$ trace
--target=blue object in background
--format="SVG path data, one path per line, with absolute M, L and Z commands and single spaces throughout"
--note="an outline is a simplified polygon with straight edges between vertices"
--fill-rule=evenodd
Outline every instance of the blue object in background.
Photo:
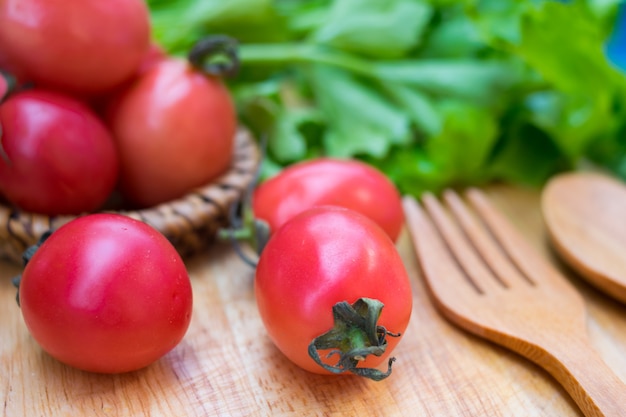
M 626 5 L 621 5 L 619 10 L 618 15 L 614 29 L 606 45 L 606 54 L 609 60 L 621 70 L 626 72 Z

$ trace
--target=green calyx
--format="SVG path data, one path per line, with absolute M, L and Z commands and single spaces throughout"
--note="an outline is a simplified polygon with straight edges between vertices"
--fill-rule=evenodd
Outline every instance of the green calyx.
M 377 381 L 387 378 L 392 373 L 392 364 L 396 358 L 389 358 L 388 369 L 384 372 L 374 368 L 361 368 L 357 365 L 371 355 L 380 356 L 385 352 L 387 345 L 386 336 L 399 337 L 401 333 L 391 333 L 384 327 L 377 324 L 384 304 L 377 300 L 366 298 L 361 298 L 351 305 L 345 301 L 339 302 L 333 306 L 334 327 L 330 330 L 312 341 L 308 348 L 309 355 L 318 365 L 335 374 L 348 372 Z M 326 358 L 339 354 L 339 359 L 335 365 L 326 364 L 320 359 L 319 351 L 331 349 Z
M 270 229 L 268 223 L 263 220 L 255 218 L 252 211 L 247 204 L 241 207 L 242 215 L 237 215 L 237 205 L 231 206 L 230 221 L 230 227 L 218 230 L 217 238 L 223 241 L 230 241 L 235 251 L 243 261 L 253 268 L 255 268 L 258 262 L 258 257 L 264 248 L 270 236 Z M 241 248 L 241 242 L 247 243 L 256 255 L 257 259 L 251 257 Z
M 4 71 L 0 70 L 0 103 L 4 101 L 17 87 L 17 81 L 14 76 Z
M 236 75 L 239 70 L 240 63 L 237 52 L 238 46 L 237 40 L 231 37 L 223 35 L 212 35 L 201 39 L 194 45 L 188 54 L 187 58 L 191 65 L 209 75 L 220 77 L 232 77 Z
M 260 153 L 259 164 L 257 168 L 253 179 L 239 200 L 235 201 L 229 208 L 229 227 L 218 230 L 217 239 L 224 241 L 229 241 L 237 254 L 244 262 L 253 268 L 257 268 L 258 258 L 268 241 L 271 233 L 269 224 L 264 220 L 255 217 L 252 207 L 252 197 L 255 189 L 259 183 L 261 172 L 261 166 L 265 156 L 265 151 L 267 138 L 264 136 L 260 138 L 259 149 Z M 256 259 L 246 254 L 241 245 L 241 241 L 247 243 L 256 255 Z
M 17 87 L 17 82 L 15 78 L 10 74 L 4 71 L 0 70 L 0 104 L 2 104 Z M 1 123 L 0 125 L 0 157 L 4 160 L 7 165 L 11 165 L 11 161 L 4 148 L 2 144 L 3 130 Z
M 39 248 L 51 235 L 53 232 L 52 230 L 48 230 L 42 234 L 38 240 L 35 244 L 30 246 L 22 253 L 22 257 L 23 265 L 26 266 Z M 12 284 L 17 288 L 16 296 L 16 300 L 18 307 L 20 306 L 19 293 L 19 289 L 21 281 L 22 276 L 21 274 L 12 278 Z

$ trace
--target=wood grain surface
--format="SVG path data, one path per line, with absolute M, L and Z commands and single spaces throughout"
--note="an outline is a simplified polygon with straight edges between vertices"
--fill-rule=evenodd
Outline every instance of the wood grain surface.
M 0 404 L 3 416 L 266 416 L 526 416 L 583 416 L 572 399 L 546 372 L 519 356 L 455 327 L 440 316 L 427 296 L 408 235 L 405 229 L 397 245 L 412 280 L 414 309 L 410 325 L 394 354 L 397 358 L 393 374 L 385 381 L 375 382 L 352 376 L 318 376 L 301 370 L 286 360 L 267 338 L 256 310 L 253 288 L 253 270 L 241 262 L 227 245 L 218 245 L 187 262 L 194 291 L 194 310 L 191 326 L 182 343 L 159 361 L 140 371 L 119 375 L 101 375 L 82 372 L 63 365 L 43 353 L 28 333 L 14 299 L 16 294 L 9 278 L 19 273 L 19 267 L 0 262 Z M 530 242 L 560 268 L 582 293 L 588 306 L 587 324 L 592 344 L 621 380 L 626 381 L 626 307 L 596 290 L 556 260 L 548 245 L 539 205 L 540 191 L 493 185 L 487 192 Z

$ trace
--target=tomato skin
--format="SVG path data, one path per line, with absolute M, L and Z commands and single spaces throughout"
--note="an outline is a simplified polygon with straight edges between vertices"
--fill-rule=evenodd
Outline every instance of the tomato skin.
M 76 214 L 96 210 L 105 202 L 117 182 L 119 162 L 113 139 L 106 127 L 90 108 L 78 100 L 53 92 L 33 89 L 14 94 L 0 105 L 0 125 L 2 129 L 1 145 L 3 156 L 0 160 L 0 191 L 13 203 L 24 210 L 51 215 L 66 214 Z
M 388 233 L 392 240 L 396 241 L 404 223 L 404 216 L 399 192 L 390 180 L 374 167 L 360 161 L 328 158 L 319 158 L 290 165 L 275 176 L 260 184 L 254 192 L 253 201 L 253 209 L 255 216 L 268 222 L 272 231 L 276 230 L 293 216 L 311 207 L 318 205 L 337 205 L 355 210 L 372 219 Z
M 333 327 L 332 306 L 341 301 L 352 303 L 359 298 L 365 297 L 380 300 L 384 305 L 379 323 L 392 332 L 404 332 L 410 319 L 412 306 L 412 294 L 409 279 L 401 259 L 393 243 L 383 230 L 366 217 L 352 210 L 335 206 L 319 206 L 299 214 L 287 222 L 272 236 L 261 254 L 255 276 L 255 294 L 260 315 L 272 341 L 288 358 L 302 368 L 311 372 L 325 374 L 329 373 L 310 358 L 307 351 L 310 342 Z M 370 356 L 360 365 L 364 367 L 375 367 L 385 362 L 401 337 L 389 338 L 386 352 L 380 357 Z
M 116 99 L 113 108 L 108 111 L 108 123 L 114 135 L 121 157 L 121 175 L 120 188 L 126 199 L 138 206 L 150 206 L 180 197 L 192 189 L 210 182 L 228 169 L 231 163 L 237 122 L 235 110 L 228 90 L 218 79 L 207 76 L 192 68 L 186 61 L 173 58 L 157 62 Z
M 51 2 L 47 0 L 2 0 L 0 7 L 0 62 L 5 62 L 19 75 L 32 81 L 38 86 L 83 95 L 103 92 L 122 82 L 133 74 L 150 43 L 150 23 L 147 5 L 141 0 L 65 0 L 61 2 Z
M 157 360 L 179 343 L 188 328 L 192 311 L 192 295 L 190 282 L 184 263 L 174 248 L 159 232 L 146 224 L 122 215 L 99 213 L 78 218 L 57 229 L 36 252 L 24 269 L 19 289 L 20 305 L 25 322 L 32 335 L 45 351 L 61 362 L 83 370 L 104 373 L 120 373 L 142 368 Z

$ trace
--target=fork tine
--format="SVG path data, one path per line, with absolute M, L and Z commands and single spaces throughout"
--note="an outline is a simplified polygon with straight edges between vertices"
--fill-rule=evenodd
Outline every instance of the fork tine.
M 466 191 L 466 196 L 471 204 L 482 219 L 501 246 L 505 249 L 518 269 L 523 272 L 529 281 L 536 283 L 531 277 L 543 276 L 547 274 L 553 275 L 560 275 L 556 270 L 535 251 L 519 233 L 499 211 L 495 209 L 483 192 L 475 188 L 471 188 Z
M 443 199 L 448 205 L 469 239 L 485 261 L 497 279 L 507 288 L 520 282 L 533 282 L 515 267 L 510 258 L 499 243 L 494 240 L 494 236 L 485 227 L 485 223 L 478 220 L 476 216 L 472 215 L 466 205 L 461 199 L 458 194 L 451 190 L 446 190 L 443 194 Z
M 413 197 L 408 196 L 404 198 L 404 203 L 408 226 L 412 230 L 419 231 L 419 233 L 411 233 L 411 237 L 413 241 L 422 268 L 426 275 L 438 278 L 431 280 L 426 280 L 427 284 L 433 292 L 438 292 L 438 290 L 448 290 L 457 286 L 460 278 L 456 277 L 461 273 L 458 269 L 454 259 L 422 208 Z
M 484 262 L 469 242 L 458 226 L 454 224 L 450 217 L 434 195 L 430 193 L 425 193 L 422 197 L 422 201 L 425 208 L 449 249 L 469 280 L 478 291 L 480 293 L 488 293 L 503 288 L 501 284 Z
M 424 275 L 424 282 L 433 302 L 442 314 L 452 322 L 469 331 L 478 334 L 483 332 L 479 325 L 467 319 L 475 309 L 476 298 L 481 296 L 479 290 L 471 281 L 455 259 L 449 248 L 422 205 L 410 196 L 404 196 L 403 201 L 407 224 L 421 270 Z

